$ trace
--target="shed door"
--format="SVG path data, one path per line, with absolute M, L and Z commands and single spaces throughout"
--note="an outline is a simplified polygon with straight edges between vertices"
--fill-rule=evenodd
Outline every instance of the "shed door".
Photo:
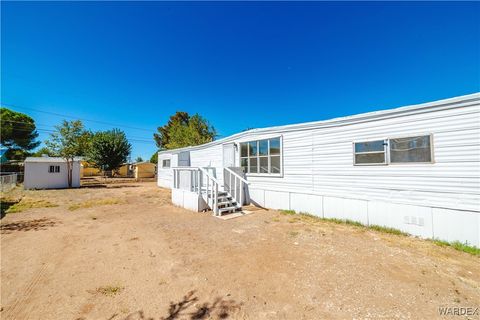
M 185 166 L 189 167 L 190 165 L 190 152 L 188 151 L 183 151 L 185 152 L 180 152 L 178 155 L 178 166 L 182 167 Z
M 223 163 L 224 167 L 234 167 L 235 165 L 235 150 L 233 142 L 228 144 L 224 144 L 223 147 Z

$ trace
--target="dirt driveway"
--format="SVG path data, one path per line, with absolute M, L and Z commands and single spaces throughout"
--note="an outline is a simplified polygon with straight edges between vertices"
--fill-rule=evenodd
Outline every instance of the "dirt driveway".
M 480 307 L 480 258 L 425 241 L 348 226 L 283 215 L 278 212 L 261 210 L 240 218 L 224 221 L 213 217 L 208 213 L 195 213 L 171 206 L 169 191 L 155 187 L 154 183 L 114 184 L 106 188 L 88 188 L 72 190 L 28 191 L 22 200 L 34 207 L 20 212 L 7 214 L 1 222 L 1 319 L 205 319 L 209 318 L 256 319 L 385 319 L 398 318 L 427 319 L 449 319 L 439 315 L 438 307 Z

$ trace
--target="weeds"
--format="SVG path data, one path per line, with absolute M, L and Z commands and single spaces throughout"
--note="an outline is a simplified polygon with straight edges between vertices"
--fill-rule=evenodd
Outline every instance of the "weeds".
M 68 207 L 69 210 L 72 211 L 84 208 L 89 208 L 97 206 L 108 205 L 120 204 L 125 203 L 123 200 L 116 198 L 107 198 L 103 199 L 97 199 L 89 200 L 82 202 L 76 203 Z
M 15 213 L 35 208 L 42 208 L 57 207 L 58 205 L 45 200 L 44 200 L 22 199 L 21 201 L 14 204 L 9 207 L 6 211 L 6 213 Z
M 319 222 L 323 221 L 332 223 L 346 225 L 373 230 L 379 232 L 391 234 L 399 236 L 410 236 L 410 234 L 400 230 L 393 228 L 377 225 L 365 225 L 359 222 L 347 219 L 328 218 L 324 218 L 313 215 L 309 213 L 299 212 L 298 215 L 300 218 L 295 217 L 288 220 L 289 224 L 297 221 L 302 220 L 310 222 Z M 436 239 L 431 241 L 439 246 L 447 246 L 459 251 L 465 252 L 476 256 L 480 256 L 480 248 L 456 241 L 452 242 L 445 241 Z M 280 214 L 285 215 L 292 215 L 297 214 L 294 210 L 280 210 Z
M 279 210 L 280 214 L 285 215 L 294 215 L 297 213 L 293 210 L 280 210 L 280 212 Z
M 367 228 L 381 232 L 388 233 L 392 234 L 405 236 L 409 236 L 409 234 L 400 230 L 393 228 L 383 226 L 375 225 L 371 225 Z
M 480 248 L 474 247 L 476 246 L 471 246 L 465 243 L 462 243 L 458 241 L 450 242 L 442 240 L 434 239 L 436 240 L 432 240 L 432 242 L 439 246 L 446 247 L 451 247 L 455 249 L 456 250 L 465 252 L 473 255 L 480 256 Z
M 106 286 L 104 287 L 100 287 L 96 289 L 96 293 L 97 292 L 106 296 L 113 296 L 120 293 L 123 289 L 123 287 L 117 286 Z

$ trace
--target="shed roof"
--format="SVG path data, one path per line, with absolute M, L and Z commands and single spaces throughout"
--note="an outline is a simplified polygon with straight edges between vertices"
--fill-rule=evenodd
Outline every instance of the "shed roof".
M 59 157 L 27 157 L 24 162 L 28 162 L 47 163 L 62 163 L 67 161 L 63 158 Z M 80 161 L 83 159 L 81 157 L 77 157 L 73 159 L 75 162 Z

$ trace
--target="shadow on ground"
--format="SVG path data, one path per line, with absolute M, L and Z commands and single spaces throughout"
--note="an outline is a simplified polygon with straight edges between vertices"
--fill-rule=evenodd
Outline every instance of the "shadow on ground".
M 141 187 L 137 185 L 127 185 L 121 184 L 123 185 L 103 184 L 86 184 L 81 186 L 82 189 L 87 188 L 85 189 L 94 188 L 92 189 L 99 188 L 110 188 L 108 189 L 115 188 L 132 188 Z
M 6 211 L 13 205 L 19 202 L 19 200 L 9 200 L 3 201 L 3 199 L 0 203 L 0 219 L 4 219 L 2 218 L 6 215 Z
M 8 234 L 17 231 L 29 231 L 33 230 L 35 231 L 42 230 L 46 230 L 47 228 L 55 226 L 57 222 L 53 220 L 45 218 L 40 219 L 22 221 L 19 221 L 3 224 L 0 225 L 0 232 L 3 234 Z
M 218 297 L 212 302 L 205 302 L 197 305 L 199 299 L 195 294 L 196 290 L 194 290 L 187 293 L 180 301 L 177 302 L 171 301 L 169 307 L 167 316 L 162 316 L 158 318 L 150 317 L 146 316 L 143 311 L 137 311 L 128 315 L 122 320 L 165 320 L 184 319 L 197 320 L 214 318 L 221 319 L 226 319 L 231 313 L 240 309 L 242 304 L 236 302 L 232 299 L 228 300 Z

